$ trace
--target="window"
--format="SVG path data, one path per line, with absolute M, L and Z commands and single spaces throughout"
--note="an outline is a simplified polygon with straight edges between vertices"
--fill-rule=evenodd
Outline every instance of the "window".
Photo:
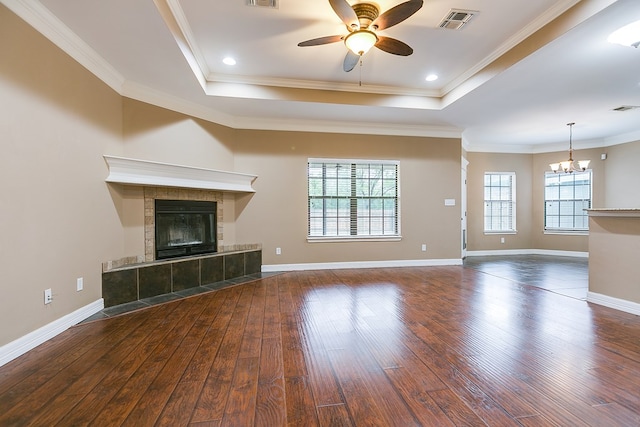
M 515 172 L 487 172 L 484 176 L 484 231 L 487 233 L 516 233 L 515 205 Z
M 588 231 L 588 216 L 585 210 L 591 208 L 591 184 L 592 174 L 589 170 L 584 172 L 562 173 L 555 173 L 549 172 L 545 173 L 545 230 L 550 231 L 570 232 L 575 231 Z
M 369 237 L 392 236 L 399 237 L 399 219 L 398 162 L 390 161 L 366 161 L 310 159 L 308 163 L 308 237 Z

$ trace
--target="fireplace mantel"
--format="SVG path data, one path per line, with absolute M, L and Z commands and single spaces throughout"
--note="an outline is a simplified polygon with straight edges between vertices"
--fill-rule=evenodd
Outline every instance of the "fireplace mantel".
M 109 175 L 105 182 L 133 185 L 158 186 L 187 188 L 211 190 L 226 192 L 255 193 L 251 185 L 258 176 L 247 174 L 171 164 L 135 159 L 103 155 L 109 169 Z

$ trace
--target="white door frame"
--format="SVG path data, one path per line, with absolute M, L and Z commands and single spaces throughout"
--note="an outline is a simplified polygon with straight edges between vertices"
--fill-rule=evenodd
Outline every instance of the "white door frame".
M 466 258 L 467 254 L 467 185 L 467 168 L 469 161 L 462 155 L 461 162 L 461 257 L 462 259 Z

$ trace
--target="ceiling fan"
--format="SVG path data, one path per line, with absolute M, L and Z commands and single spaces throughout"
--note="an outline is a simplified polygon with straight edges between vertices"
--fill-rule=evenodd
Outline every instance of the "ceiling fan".
M 308 40 L 297 44 L 301 47 L 314 46 L 343 41 L 348 49 L 343 65 L 344 72 L 349 72 L 355 67 L 361 56 L 374 46 L 383 51 L 400 56 L 410 56 L 414 50 L 408 45 L 396 39 L 379 35 L 375 32 L 394 26 L 407 19 L 419 10 L 423 4 L 423 0 L 409 0 L 394 7 L 381 14 L 377 5 L 365 2 L 351 5 L 345 0 L 329 0 L 330 5 L 346 26 L 349 34 L 328 36 Z

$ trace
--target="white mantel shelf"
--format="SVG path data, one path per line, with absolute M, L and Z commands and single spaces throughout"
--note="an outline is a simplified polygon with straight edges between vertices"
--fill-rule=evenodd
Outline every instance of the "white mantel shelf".
M 588 209 L 587 212 L 590 217 L 611 217 L 636 218 L 640 218 L 640 208 L 628 208 L 624 209 L 618 208 L 599 208 L 597 209 Z
M 105 182 L 133 185 L 158 186 L 213 190 L 229 192 L 255 193 L 251 185 L 258 176 L 247 174 L 171 164 L 135 159 L 103 155 L 109 169 L 109 175 Z

